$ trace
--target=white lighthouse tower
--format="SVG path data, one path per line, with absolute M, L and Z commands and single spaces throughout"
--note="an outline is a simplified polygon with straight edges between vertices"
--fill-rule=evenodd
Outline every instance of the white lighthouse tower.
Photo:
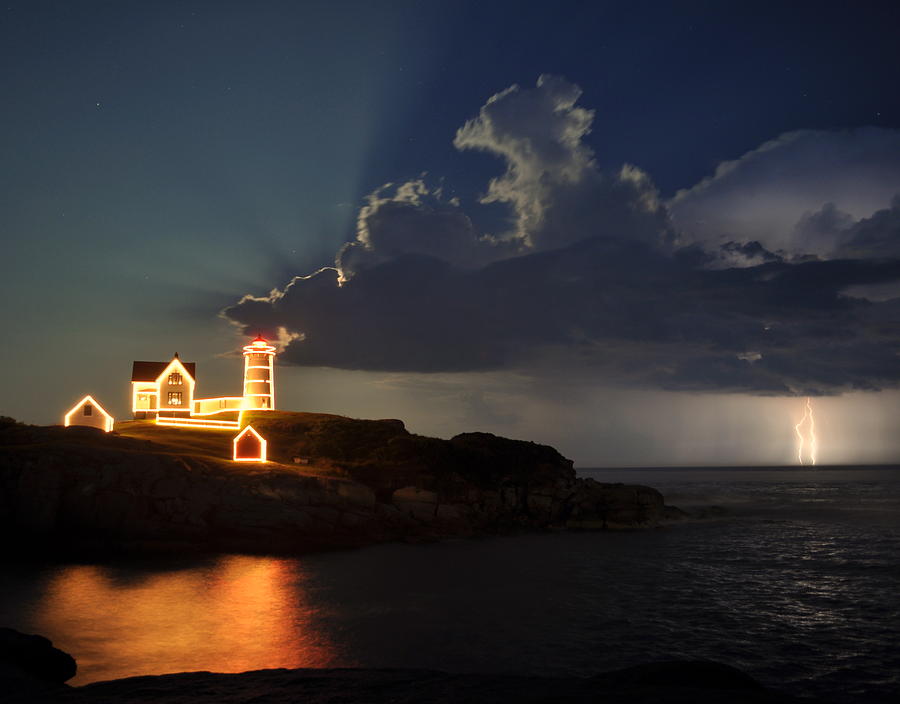
M 249 410 L 275 410 L 274 393 L 274 360 L 276 348 L 269 343 L 260 335 L 248 345 L 243 347 L 243 355 L 245 360 L 244 371 L 243 398 L 243 408 Z

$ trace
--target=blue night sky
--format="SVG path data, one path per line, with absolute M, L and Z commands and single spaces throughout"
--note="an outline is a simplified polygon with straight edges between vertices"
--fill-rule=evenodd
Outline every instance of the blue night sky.
M 170 358 L 175 351 L 198 364 L 199 395 L 238 394 L 243 333 L 280 336 L 279 406 L 363 417 L 402 417 L 413 431 L 444 436 L 475 429 L 551 443 L 581 464 L 790 463 L 802 398 L 810 394 L 819 413 L 825 462 L 879 462 L 900 460 L 897 413 L 900 360 L 900 59 L 896 45 L 897 3 L 552 2 L 261 2 L 6 2 L 0 23 L 0 149 L 4 374 L 0 413 L 33 423 L 58 423 L 64 409 L 89 391 L 121 418 L 127 417 L 131 360 Z

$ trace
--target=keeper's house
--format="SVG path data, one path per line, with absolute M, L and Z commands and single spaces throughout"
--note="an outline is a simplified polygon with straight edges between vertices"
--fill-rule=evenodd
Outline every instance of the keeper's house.
M 160 414 L 171 417 L 190 416 L 193 406 L 196 381 L 196 364 L 192 362 L 182 362 L 176 352 L 170 362 L 134 361 L 131 375 L 132 391 L 132 411 L 135 419 L 155 418 Z

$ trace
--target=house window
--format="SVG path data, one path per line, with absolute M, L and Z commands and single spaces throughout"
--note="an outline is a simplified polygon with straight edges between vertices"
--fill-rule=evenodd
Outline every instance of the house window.
M 182 392 L 168 392 L 168 405 L 173 406 L 178 406 L 182 405 Z
M 168 378 L 168 385 L 183 385 L 183 379 L 181 374 L 176 372 L 177 373 L 171 373 Z
M 83 415 L 86 416 L 92 416 L 92 414 L 93 408 L 91 404 L 85 404 L 83 407 Z

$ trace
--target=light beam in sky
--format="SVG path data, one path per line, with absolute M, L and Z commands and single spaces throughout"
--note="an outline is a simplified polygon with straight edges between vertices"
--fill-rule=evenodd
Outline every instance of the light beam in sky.
M 810 397 L 807 396 L 804 407 L 804 414 L 800 421 L 794 427 L 798 440 L 798 457 L 800 465 L 804 465 L 804 448 L 808 448 L 806 453 L 809 460 L 809 464 L 816 465 L 818 445 L 815 430 L 815 422 Z

